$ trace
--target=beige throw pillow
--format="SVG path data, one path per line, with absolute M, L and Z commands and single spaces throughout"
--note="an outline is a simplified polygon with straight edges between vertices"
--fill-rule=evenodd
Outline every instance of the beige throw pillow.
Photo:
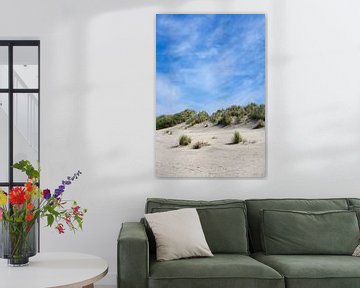
M 352 255 L 353 256 L 360 257 L 360 244 L 359 244 L 354 251 Z
M 187 208 L 166 212 L 145 214 L 145 217 L 155 237 L 156 242 L 157 260 L 159 261 L 172 260 L 182 258 L 208 256 L 213 256 L 206 241 L 198 214 L 195 208 Z

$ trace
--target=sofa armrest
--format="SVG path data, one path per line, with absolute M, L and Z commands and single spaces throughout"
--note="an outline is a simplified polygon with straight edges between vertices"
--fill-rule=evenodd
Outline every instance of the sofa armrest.
M 123 223 L 119 235 L 117 244 L 118 270 L 118 288 L 146 288 L 147 286 L 149 270 L 149 247 L 148 240 L 144 225 L 140 223 L 136 223 Z

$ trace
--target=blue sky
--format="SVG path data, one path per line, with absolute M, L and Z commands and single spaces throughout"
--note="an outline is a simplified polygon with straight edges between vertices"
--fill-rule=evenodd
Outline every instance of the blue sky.
M 245 105 L 251 102 L 261 104 L 265 103 L 265 16 L 261 14 L 158 14 L 156 21 L 156 95 L 157 115 L 176 113 L 188 108 L 198 111 L 204 110 L 210 113 L 222 108 L 226 108 L 232 105 Z

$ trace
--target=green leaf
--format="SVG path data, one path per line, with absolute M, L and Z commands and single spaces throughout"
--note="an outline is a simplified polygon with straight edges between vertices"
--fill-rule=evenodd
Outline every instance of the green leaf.
M 30 161 L 26 160 L 22 160 L 18 162 L 14 164 L 13 163 L 13 168 L 15 168 L 23 172 L 25 172 L 28 177 L 34 179 L 38 180 L 40 177 L 40 167 L 37 169 L 34 168 Z
M 80 229 L 82 230 L 82 219 L 80 217 L 76 216 L 74 217 L 77 222 Z
M 49 206 L 48 205 L 46 209 L 49 210 L 47 211 L 56 217 L 57 217 L 61 214 L 60 213 L 56 211 L 53 207 Z
M 22 160 L 18 162 L 14 164 L 13 163 L 13 167 L 22 171 L 25 171 L 27 166 L 32 164 L 27 160 Z
M 51 227 L 54 221 L 54 216 L 50 214 L 47 215 L 47 220 L 48 224 L 47 222 L 48 226 L 50 226 Z

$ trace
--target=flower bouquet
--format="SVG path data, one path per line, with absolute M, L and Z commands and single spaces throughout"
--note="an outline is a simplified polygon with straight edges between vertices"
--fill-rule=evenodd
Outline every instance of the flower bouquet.
M 60 185 L 52 192 L 48 189 L 41 190 L 38 185 L 40 177 L 40 169 L 35 169 L 28 160 L 23 160 L 13 165 L 13 167 L 20 170 L 26 174 L 28 178 L 23 187 L 12 187 L 7 195 L 0 187 L 0 222 L 1 226 L 0 253 L 0 257 L 8 259 L 8 264 L 16 266 L 28 264 L 29 257 L 36 255 L 36 224 L 39 218 L 45 218 L 47 222 L 47 226 L 55 228 L 59 234 L 64 233 L 67 226 L 70 231 L 75 231 L 82 228 L 84 214 L 88 211 L 82 208 L 74 201 L 68 201 L 63 199 L 63 194 L 67 186 L 77 179 L 81 174 L 80 170 L 62 181 Z

